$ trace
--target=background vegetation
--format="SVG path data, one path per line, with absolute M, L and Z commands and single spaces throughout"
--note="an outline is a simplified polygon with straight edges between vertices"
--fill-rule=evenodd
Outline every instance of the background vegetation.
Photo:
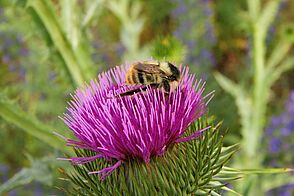
M 293 167 L 294 157 L 290 150 L 294 148 L 294 72 L 292 68 L 294 64 L 293 48 L 294 34 L 294 2 L 289 0 L 239 0 L 147 0 L 84 0 L 0 0 L 0 155 L 0 192 L 9 195 L 22 195 L 65 194 L 57 188 L 69 185 L 60 179 L 57 167 L 68 167 L 67 163 L 56 161 L 56 157 L 72 152 L 64 146 L 64 142 L 54 135 L 53 131 L 70 136 L 64 124 L 58 117 L 65 111 L 66 103 L 70 98 L 70 94 L 77 87 L 94 78 L 101 72 L 114 66 L 152 57 L 156 59 L 167 60 L 186 65 L 200 77 L 207 80 L 207 92 L 216 90 L 216 96 L 210 104 L 210 112 L 218 120 L 223 120 L 224 127 L 230 130 L 224 143 L 228 144 L 241 143 L 241 148 L 230 165 L 240 168 Z M 292 194 L 294 187 L 294 176 L 289 174 L 255 175 L 238 181 L 232 186 L 244 195 L 263 194 L 273 195 Z

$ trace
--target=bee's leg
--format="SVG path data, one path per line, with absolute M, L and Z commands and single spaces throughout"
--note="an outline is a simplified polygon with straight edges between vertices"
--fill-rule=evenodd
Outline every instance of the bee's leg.
M 165 92 L 167 94 L 169 94 L 170 90 L 170 85 L 168 81 L 167 80 L 163 80 L 162 84 Z
M 127 91 L 118 95 L 115 96 L 119 97 L 118 96 L 124 97 L 122 96 L 129 96 L 142 91 L 141 90 L 145 91 L 147 89 L 148 88 L 144 87 L 142 88 L 138 88 L 133 90 Z
M 159 86 L 159 84 L 155 83 L 150 84 L 148 85 L 151 86 L 153 88 L 158 88 Z
M 121 96 L 127 96 L 132 95 L 136 93 L 138 93 L 142 91 L 146 91 L 147 90 L 147 86 L 145 86 L 140 88 L 139 88 L 128 91 L 127 91 L 116 96 L 116 97 Z M 148 85 L 151 86 L 153 88 L 157 88 L 158 86 L 158 84 L 152 84 Z

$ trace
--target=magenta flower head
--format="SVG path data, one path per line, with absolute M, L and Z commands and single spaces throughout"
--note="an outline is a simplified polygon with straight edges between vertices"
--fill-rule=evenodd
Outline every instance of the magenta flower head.
M 103 178 L 108 175 L 127 160 L 132 159 L 138 159 L 148 163 L 152 157 L 163 155 L 169 146 L 177 143 L 186 142 L 198 138 L 203 130 L 199 130 L 191 135 L 186 137 L 183 136 L 189 125 L 203 115 L 207 110 L 206 106 L 214 93 L 203 96 L 205 82 L 196 79 L 194 74 L 188 74 L 188 67 L 180 68 L 181 74 L 181 79 L 177 88 L 168 94 L 164 93 L 164 89 L 147 87 L 147 89 L 129 96 L 120 96 L 120 94 L 134 88 L 138 88 L 138 86 L 133 86 L 125 85 L 125 78 L 129 65 L 117 67 L 98 75 L 98 79 L 87 84 L 83 88 L 76 90 L 68 107 L 63 119 L 75 136 L 76 140 L 66 138 L 67 144 L 76 148 L 87 149 L 96 152 L 96 155 L 92 157 L 75 157 L 65 159 L 71 161 L 76 164 L 83 164 L 96 159 L 118 160 L 113 166 L 97 171 L 91 171 L 90 173 L 101 173 Z

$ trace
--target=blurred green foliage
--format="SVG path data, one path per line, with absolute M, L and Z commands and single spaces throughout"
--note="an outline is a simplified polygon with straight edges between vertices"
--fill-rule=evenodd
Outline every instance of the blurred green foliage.
M 63 141 L 54 135 L 54 131 L 70 137 L 66 127 L 58 117 L 65 111 L 66 103 L 70 98 L 70 94 L 75 88 L 92 79 L 100 72 L 116 65 L 150 58 L 173 61 L 178 64 L 185 63 L 201 78 L 207 79 L 208 91 L 216 90 L 215 98 L 210 105 L 210 113 L 214 114 L 218 120 L 224 120 L 224 126 L 230 130 L 225 143 L 230 144 L 244 141 L 244 134 L 240 130 L 244 126 L 234 102 L 238 97 L 245 98 L 241 102 L 249 99 L 256 71 L 254 67 L 255 38 L 252 32 L 252 17 L 264 7 L 263 1 L 238 1 L 230 0 L 206 1 L 198 0 L 192 1 L 164 0 L 160 1 L 124 0 L 107 1 L 103 0 L 59 0 L 0 0 L 0 106 L 6 106 L 0 108 L 0 136 L 1 140 L 0 173 L 1 184 L 16 173 L 15 179 L 23 174 L 22 166 L 27 171 L 32 171 L 35 167 L 24 154 L 29 154 L 38 160 L 47 160 L 46 157 L 59 157 L 69 150 L 62 147 Z M 282 110 L 281 105 L 294 86 L 293 80 L 294 72 L 289 71 L 281 77 L 282 72 L 288 70 L 293 59 L 293 49 L 291 44 L 294 40 L 293 12 L 294 1 L 282 1 L 265 15 L 265 19 L 271 18 L 272 22 L 263 24 L 262 28 L 267 29 L 261 43 L 263 48 L 267 50 L 262 58 L 269 67 L 266 74 L 272 74 L 267 78 L 271 84 L 266 87 L 267 91 L 260 96 L 267 96 L 262 104 L 267 110 L 262 116 L 263 125 L 267 122 L 267 116 Z M 54 190 L 61 194 L 58 190 L 48 186 L 50 180 L 53 187 L 58 184 L 57 173 L 52 170 L 52 178 L 45 180 L 47 185 L 41 187 L 43 191 Z M 218 78 L 220 84 L 229 92 L 237 96 L 233 97 L 223 91 L 211 73 L 217 71 L 229 77 L 232 81 Z M 18 188 L 15 192 L 34 195 L 33 191 Z M 235 162 L 247 159 L 241 153 Z M 264 126 L 260 127 L 258 138 L 263 135 Z M 281 61 L 285 64 L 283 69 L 277 66 Z M 237 84 L 243 88 L 235 88 L 231 83 Z M 258 156 L 262 159 L 268 155 L 264 153 Z M 249 111 L 246 105 L 243 109 L 245 113 Z M 267 190 L 274 186 L 266 184 Z M 35 179 L 28 177 L 28 183 Z M 253 2 L 252 7 L 248 6 L 248 2 Z M 261 143 L 258 148 L 266 148 Z M 44 161 L 50 165 L 54 164 L 49 161 Z M 279 1 L 268 1 L 273 4 Z M 246 151 L 246 144 L 242 149 Z M 259 166 L 267 163 L 261 162 Z
M 167 36 L 162 38 L 158 38 L 153 42 L 153 46 L 151 49 L 151 57 L 155 59 L 161 60 L 163 61 L 168 60 L 177 64 L 182 64 L 186 51 L 186 49 L 182 43 L 174 37 L 172 36 Z

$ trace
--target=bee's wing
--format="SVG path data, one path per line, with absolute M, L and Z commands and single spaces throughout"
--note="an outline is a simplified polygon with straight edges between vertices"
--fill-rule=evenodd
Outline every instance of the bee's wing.
M 159 65 L 153 64 L 141 63 L 137 63 L 139 64 L 136 64 L 132 67 L 135 69 L 139 71 L 140 72 L 148 73 L 151 74 L 161 74 L 163 73 L 160 69 Z

